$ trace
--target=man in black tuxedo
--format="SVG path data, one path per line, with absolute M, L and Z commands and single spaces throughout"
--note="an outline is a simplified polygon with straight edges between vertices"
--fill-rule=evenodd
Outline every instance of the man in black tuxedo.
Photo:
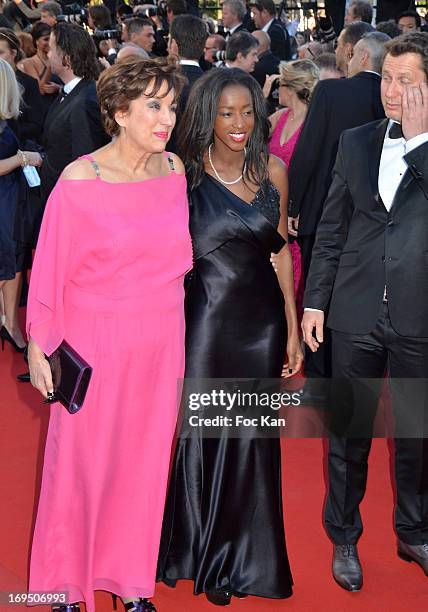
M 64 88 L 50 108 L 46 118 L 44 132 L 44 146 L 46 154 L 41 170 L 41 188 L 42 198 L 45 203 L 57 180 L 65 167 L 80 156 L 89 153 L 106 144 L 109 140 L 102 126 L 95 81 L 98 75 L 98 67 L 94 44 L 89 34 L 79 26 L 59 22 L 51 32 L 49 58 L 52 71 L 64 82 Z
M 287 30 L 280 20 L 275 17 L 276 13 L 276 7 L 273 0 L 258 0 L 250 4 L 253 14 L 254 21 L 256 28 L 265 31 L 269 36 L 271 40 L 271 51 L 279 60 L 284 61 L 291 60 L 291 51 L 290 38 Z
M 384 113 L 380 96 L 380 76 L 381 62 L 373 63 L 369 50 L 367 56 L 367 63 L 363 70 L 346 79 L 328 79 L 319 83 L 315 88 L 306 120 L 294 151 L 289 170 L 289 203 L 290 207 L 289 234 L 297 236 L 302 255 L 302 272 L 305 281 L 308 273 L 316 231 L 326 197 L 329 189 L 340 136 L 343 131 L 384 117 Z M 346 62 L 346 72 L 356 44 L 366 34 L 374 30 L 369 24 L 360 22 L 351 24 L 342 31 L 336 53 L 337 63 L 340 67 Z M 305 372 L 309 378 L 321 378 L 331 376 L 328 341 L 326 347 L 321 348 L 315 355 L 308 350 L 305 359 Z
M 245 25 L 243 24 L 247 11 L 245 3 L 241 0 L 225 0 L 222 5 L 222 19 L 225 30 L 225 35 L 226 41 L 233 34 L 240 31 L 247 31 Z
M 184 73 L 187 82 L 181 94 L 177 111 L 177 120 L 168 145 L 168 150 L 176 152 L 179 145 L 177 141 L 178 126 L 187 103 L 191 88 L 198 78 L 203 75 L 203 71 L 199 65 L 199 61 L 204 53 L 205 43 L 208 37 L 208 32 L 204 21 L 200 18 L 193 15 L 188 14 L 175 17 L 170 26 L 170 33 L 168 50 L 170 55 L 178 57 L 182 72 Z
M 330 441 L 328 464 L 329 470 L 329 489 L 325 511 L 325 526 L 334 544 L 333 575 L 340 586 L 351 591 L 358 591 L 364 582 L 356 545 L 363 530 L 359 506 L 365 492 L 368 460 L 374 416 L 385 372 L 389 373 L 397 437 L 395 441 L 395 471 L 397 491 L 395 517 L 399 557 L 419 564 L 428 577 L 428 439 L 423 439 L 428 423 L 426 403 L 408 399 L 420 385 L 413 380 L 410 385 L 404 379 L 426 379 L 428 375 L 428 63 L 428 33 L 412 33 L 393 39 L 386 44 L 387 53 L 383 64 L 381 91 L 383 104 L 387 118 L 344 132 L 341 137 L 331 186 L 318 229 L 304 300 L 305 311 L 302 324 L 305 342 L 315 352 L 323 341 L 324 314 L 329 305 L 327 325 L 332 331 L 332 356 L 333 376 L 359 389 L 353 403 L 342 403 L 342 396 L 332 396 L 341 414 L 351 406 L 351 413 L 367 433 L 358 437 L 335 432 Z M 374 379 L 369 387 L 359 386 L 356 379 Z M 427 382 L 421 381 L 425 394 Z

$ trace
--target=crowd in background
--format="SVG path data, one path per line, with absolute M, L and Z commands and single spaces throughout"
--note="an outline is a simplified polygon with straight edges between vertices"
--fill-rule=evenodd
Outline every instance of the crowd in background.
M 2 336 L 20 350 L 26 345 L 18 324 L 17 307 L 20 301 L 22 271 L 29 267 L 29 254 L 36 241 L 38 229 L 47 197 L 64 167 L 80 155 L 86 153 L 105 140 L 99 119 L 94 83 L 101 72 L 118 61 L 131 56 L 146 57 L 176 56 L 188 81 L 179 103 L 178 124 L 192 85 L 205 71 L 217 68 L 239 68 L 252 75 L 263 89 L 268 111 L 273 117 L 272 148 L 289 165 L 291 158 L 291 146 L 295 144 L 304 120 L 312 92 L 318 80 L 348 77 L 349 48 L 353 47 L 362 33 L 348 34 L 346 28 L 351 22 L 372 23 L 374 11 L 368 2 L 359 0 L 352 3 L 345 16 L 345 30 L 335 33 L 329 17 L 316 15 L 313 29 L 305 29 L 282 13 L 279 17 L 273 0 L 260 0 L 247 4 L 240 0 L 226 0 L 222 5 L 221 20 L 216 20 L 205 14 L 201 15 L 196 2 L 181 0 L 159 0 L 157 5 L 127 3 L 123 1 L 84 5 L 59 3 L 54 0 L 35 4 L 27 0 L 12 0 L 0 3 L 0 58 L 9 63 L 19 84 L 20 109 L 17 117 L 3 117 L 15 133 L 19 149 L 27 152 L 26 161 L 41 166 L 41 185 L 29 188 L 21 200 L 27 203 L 24 212 L 26 232 L 18 232 L 28 248 L 13 278 L 2 278 Z M 391 37 L 425 27 L 419 14 L 410 10 L 389 21 L 378 23 L 375 30 Z M 63 78 L 70 78 L 73 87 L 77 78 L 89 82 L 84 105 L 75 103 L 75 111 L 62 118 L 58 101 L 67 85 Z M 300 258 L 296 244 L 294 254 L 296 292 L 301 296 Z M 300 102 L 299 112 L 290 111 L 290 94 Z M 175 129 L 169 147 L 173 152 L 179 149 Z M 70 56 L 74 67 L 67 71 L 63 56 Z M 364 33 L 375 29 L 369 25 Z M 54 41 L 58 54 L 51 48 Z M 288 108 L 287 114 L 277 110 Z M 58 36 L 63 41 L 58 48 Z M 13 226 L 21 224 L 16 218 Z M 26 282 L 24 277 L 24 302 Z

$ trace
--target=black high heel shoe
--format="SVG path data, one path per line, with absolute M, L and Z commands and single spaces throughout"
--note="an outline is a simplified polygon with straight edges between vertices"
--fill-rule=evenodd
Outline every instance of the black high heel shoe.
M 3 325 L 0 330 L 0 336 L 2 348 L 2 351 L 4 351 L 4 345 L 5 341 L 10 343 L 12 345 L 16 352 L 23 353 L 24 353 L 25 350 L 27 345 L 23 347 L 19 347 L 4 325 Z
M 68 604 L 70 605 L 66 605 L 52 606 L 52 612 L 80 612 L 80 608 L 78 604 Z
M 153 603 L 149 600 L 145 598 L 141 598 L 138 600 L 133 601 L 125 604 L 124 605 L 125 610 L 132 612 L 157 612 L 155 607 Z M 113 609 L 117 610 L 117 594 L 112 594 L 113 605 Z
M 232 591 L 216 591 L 214 592 L 206 592 L 205 594 L 208 601 L 213 604 L 219 606 L 227 606 L 231 604 Z

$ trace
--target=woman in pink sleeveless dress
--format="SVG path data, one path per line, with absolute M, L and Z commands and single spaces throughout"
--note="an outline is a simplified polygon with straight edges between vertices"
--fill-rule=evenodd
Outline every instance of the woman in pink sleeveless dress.
M 290 62 L 281 62 L 280 67 L 279 103 L 284 107 L 269 117 L 272 125 L 269 147 L 269 152 L 282 159 L 288 168 L 306 116 L 311 95 L 314 88 L 319 79 L 319 70 L 311 60 L 297 60 Z M 301 270 L 301 255 L 297 241 L 292 241 L 289 245 L 293 261 L 294 282 L 297 310 L 300 315 L 303 297 L 303 286 Z M 273 76 L 269 81 L 273 81 Z
M 182 85 L 175 66 L 163 60 L 137 60 L 133 58 L 106 70 L 98 82 L 98 93 L 106 130 L 115 137 L 111 144 L 71 164 L 62 175 L 48 201 L 33 266 L 28 309 L 29 358 L 32 383 L 46 397 L 52 389 L 51 372 L 43 354 L 50 355 L 65 339 L 94 369 L 82 410 L 72 416 L 59 403 L 52 403 L 41 490 L 31 556 L 29 591 L 68 592 L 67 605 L 57 606 L 60 612 L 79 612 L 79 601 L 85 601 L 87 612 L 94 612 L 94 590 L 104 590 L 121 596 L 128 611 L 141 612 L 156 610 L 150 599 L 153 594 L 171 448 L 177 413 L 177 380 L 183 376 L 184 360 L 183 276 L 192 264 L 185 177 L 180 159 L 163 151 L 175 123 L 175 99 Z

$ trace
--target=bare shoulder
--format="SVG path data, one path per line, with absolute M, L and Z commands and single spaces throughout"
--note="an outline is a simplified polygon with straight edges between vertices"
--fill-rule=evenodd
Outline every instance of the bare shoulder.
M 90 161 L 86 159 L 78 159 L 67 166 L 64 170 L 61 175 L 61 180 L 79 180 L 92 179 L 96 178 L 96 174 L 94 169 Z
M 174 165 L 174 169 L 177 174 L 184 174 L 185 170 L 184 165 L 181 159 L 176 154 L 168 152 L 168 157 L 172 159 Z

